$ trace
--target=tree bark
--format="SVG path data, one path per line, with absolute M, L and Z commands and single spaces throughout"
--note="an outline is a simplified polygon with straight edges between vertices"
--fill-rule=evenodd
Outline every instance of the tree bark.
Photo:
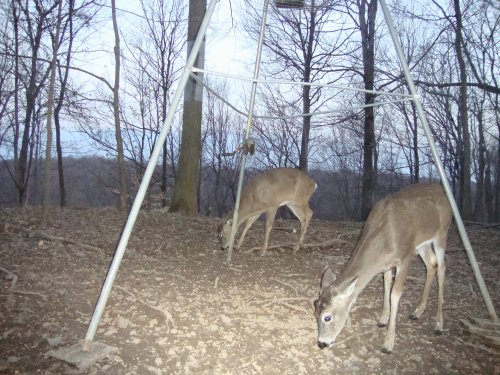
M 65 70 L 61 78 L 59 95 L 54 111 L 54 121 L 56 137 L 56 146 L 58 170 L 60 201 L 60 207 L 66 207 L 66 193 L 64 176 L 63 155 L 61 141 L 60 118 L 60 112 L 64 103 L 69 73 L 69 67 L 71 62 L 73 41 L 74 40 L 73 25 L 74 0 L 69 0 L 68 4 L 69 6 L 68 14 L 69 36 L 69 43 L 66 55 L 66 67 L 59 67 Z
M 316 12 L 314 8 L 314 0 L 313 1 L 311 7 L 312 9 L 310 13 L 311 17 L 308 33 L 307 50 L 305 58 L 303 82 L 311 82 L 311 67 L 313 56 L 313 48 L 315 37 L 314 35 L 316 26 Z M 311 117 L 306 115 L 303 119 L 303 124 L 301 146 L 299 161 L 299 169 L 307 173 L 308 169 L 308 163 L 309 145 L 311 122 Z M 311 87 L 307 85 L 304 85 L 302 90 L 303 102 L 303 113 L 311 113 L 311 96 L 310 98 Z
M 495 208 L 494 221 L 499 223 L 500 219 L 500 136 L 497 139 L 497 146 L 496 169 L 496 175 L 495 196 Z M 498 134 L 500 134 L 500 122 L 498 119 L 498 110 L 497 113 L 497 124 Z M 498 97 L 496 101 L 498 109 Z
M 376 182 L 375 168 L 374 163 L 375 141 L 375 125 L 374 110 L 372 106 L 364 108 L 364 129 L 363 152 L 362 202 L 361 209 L 361 219 L 365 221 L 373 205 L 373 198 Z M 359 6 L 359 17 L 362 45 L 362 51 L 364 74 L 363 73 L 364 89 L 369 90 L 374 90 L 374 58 L 375 52 L 374 48 L 375 34 L 375 20 L 377 8 L 377 0 L 361 0 Z M 374 102 L 375 96 L 371 93 L 365 93 L 365 105 L 369 105 Z
M 50 205 L 51 179 L 51 165 L 52 157 L 51 159 L 53 137 L 52 128 L 52 118 L 54 102 L 54 90 L 56 74 L 57 55 L 59 47 L 59 39 L 61 24 L 62 1 L 59 1 L 56 25 L 56 32 L 54 38 L 53 36 L 52 45 L 53 53 L 51 65 L 47 104 L 47 114 L 46 129 L 47 135 L 46 142 L 44 166 L 43 183 L 42 217 L 42 222 L 46 224 L 48 217 L 48 206 Z
M 467 74 L 464 56 L 462 49 L 463 42 L 462 27 L 462 15 L 459 0 L 454 0 L 455 16 L 456 22 L 455 49 L 459 66 L 460 78 L 459 111 L 459 127 L 461 130 L 461 144 L 459 150 L 460 171 L 459 180 L 459 203 L 462 215 L 466 219 L 472 219 L 472 205 L 471 182 L 471 156 L 470 135 L 468 121 Z
M 202 111 L 203 87 L 190 78 L 185 89 L 183 115 L 183 125 L 178 172 L 176 180 L 175 191 L 172 204 L 170 208 L 170 212 L 179 212 L 189 215 L 196 215 L 198 212 L 198 195 L 199 173 L 201 154 L 201 133 Z M 204 16 L 206 9 L 206 0 L 190 0 L 189 7 L 188 36 L 187 52 L 189 56 L 195 39 Z M 204 45 L 202 45 L 194 65 L 199 68 L 203 69 L 204 65 Z
M 47 17 L 57 5 L 56 3 L 48 9 L 40 12 L 35 17 L 28 8 L 23 8 L 19 2 L 21 12 L 25 15 L 27 32 L 30 39 L 31 56 L 29 69 L 30 69 L 26 94 L 26 104 L 24 126 L 22 134 L 21 143 L 17 168 L 17 179 L 16 184 L 18 192 L 18 203 L 20 207 L 25 205 L 27 197 L 27 188 L 29 176 L 30 144 L 30 136 L 33 129 L 32 128 L 35 124 L 32 120 L 34 113 L 36 104 L 36 100 L 48 76 L 50 68 L 43 74 L 37 82 L 40 73 L 38 64 L 39 62 L 38 54 L 41 46 L 41 41 L 45 26 L 44 24 Z M 33 20 L 37 23 L 33 26 Z
M 18 148 L 20 132 L 19 123 L 19 57 L 19 16 L 18 9 L 16 6 L 16 0 L 12 0 L 12 7 L 14 39 L 14 54 L 15 52 L 14 61 L 14 131 L 13 138 L 14 160 L 14 180 L 17 186 L 19 179 L 19 150 Z M 21 205 L 18 194 L 18 205 Z
M 118 202 L 118 209 L 123 212 L 127 207 L 127 187 L 123 143 L 120 124 L 120 109 L 119 96 L 120 74 L 120 39 L 116 16 L 116 7 L 115 0 L 111 0 L 112 8 L 112 16 L 115 41 L 114 53 L 115 57 L 115 77 L 113 91 L 113 106 L 115 129 L 115 134 L 117 150 L 117 156 L 118 178 L 119 188 L 120 192 Z

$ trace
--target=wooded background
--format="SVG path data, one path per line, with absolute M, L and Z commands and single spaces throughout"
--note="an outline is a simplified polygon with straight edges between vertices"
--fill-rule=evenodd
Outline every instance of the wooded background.
M 100 0 L 11 0 L 0 3 L 0 205 L 5 206 L 102 206 L 115 205 L 126 210 L 135 195 L 184 66 L 187 44 L 204 14 L 206 0 L 139 0 L 121 4 Z M 275 167 L 295 167 L 307 171 L 320 186 L 311 203 L 317 217 L 338 220 L 364 219 L 378 197 L 409 183 L 439 178 L 413 104 L 409 100 L 375 107 L 370 105 L 392 99 L 386 95 L 339 88 L 364 89 L 403 95 L 409 92 L 376 0 L 308 1 L 301 10 L 279 9 L 270 1 L 260 76 L 270 82 L 259 85 L 252 135 L 256 143 L 256 153 L 248 159 L 248 174 Z M 407 59 L 457 202 L 465 219 L 488 222 L 500 222 L 500 175 L 499 44 L 500 8 L 494 0 L 434 0 L 430 1 L 388 1 Z M 174 206 L 184 213 L 220 216 L 234 204 L 240 155 L 223 156 L 242 143 L 246 117 L 234 108 L 247 109 L 250 83 L 216 75 L 203 75 L 208 87 L 201 97 L 193 95 L 197 103 L 179 108 L 144 204 L 150 207 Z M 252 76 L 254 57 L 247 59 L 249 49 L 255 52 L 263 1 L 221 0 L 207 36 L 205 68 L 209 69 L 225 57 L 210 57 L 210 48 L 229 34 L 235 36 L 242 51 L 239 63 L 248 78 Z M 287 80 L 335 85 L 327 87 L 278 84 L 270 80 Z M 188 169 L 196 175 L 181 189 L 178 184 Z M 180 190 L 195 198 L 187 203 L 177 202 Z M 195 156 L 179 162 L 181 152 Z M 200 118 L 183 113 L 200 111 Z M 324 113 L 302 117 L 300 113 Z

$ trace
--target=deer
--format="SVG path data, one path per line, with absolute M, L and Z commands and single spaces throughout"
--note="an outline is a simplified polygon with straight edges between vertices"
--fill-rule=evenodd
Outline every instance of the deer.
M 361 236 L 351 257 L 337 277 L 329 266 L 321 277 L 319 297 L 313 302 L 318 331 L 317 343 L 320 349 L 333 346 L 335 340 L 345 325 L 352 307 L 358 296 L 377 274 L 383 273 L 384 287 L 383 309 L 378 322 L 379 327 L 387 327 L 385 339 L 382 349 L 383 353 L 391 353 L 394 347 L 396 315 L 403 287 L 411 265 L 417 254 L 421 257 L 426 268 L 426 278 L 420 301 L 410 318 L 415 320 L 421 317 L 425 310 L 432 283 L 437 270 L 438 290 L 438 302 L 435 326 L 435 334 L 440 335 L 443 331 L 443 317 L 442 313 L 443 295 L 443 287 L 445 275 L 445 251 L 448 233 L 452 215 L 450 204 L 441 185 L 437 184 L 412 184 L 376 203 L 368 217 Z M 393 282 L 393 268 L 395 273 Z
M 288 206 L 300 222 L 301 226 L 298 243 L 294 245 L 293 252 L 296 253 L 303 244 L 304 237 L 313 213 L 308 204 L 311 197 L 317 187 L 316 183 L 302 171 L 291 168 L 280 168 L 264 172 L 252 178 L 245 186 L 241 194 L 237 225 L 237 229 L 244 224 L 241 234 L 234 247 L 239 250 L 247 232 L 253 224 L 262 214 L 266 214 L 264 241 L 261 251 L 261 255 L 265 255 L 267 250 L 269 237 L 277 211 L 280 206 Z M 231 231 L 233 223 L 233 212 L 231 210 L 217 227 L 218 237 L 222 249 L 228 249 Z

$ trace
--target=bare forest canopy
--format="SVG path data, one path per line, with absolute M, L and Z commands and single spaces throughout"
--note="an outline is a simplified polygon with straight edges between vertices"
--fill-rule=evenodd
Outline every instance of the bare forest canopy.
M 192 14 L 204 14 L 205 0 L 136 0 L 116 3 L 103 0 L 32 1 L 7 0 L 0 4 L 0 206 L 46 205 L 99 207 L 131 204 L 157 141 L 184 67 Z M 307 171 L 320 185 L 311 202 L 317 218 L 346 220 L 363 219 L 376 199 L 408 183 L 436 179 L 438 175 L 419 120 L 377 0 L 361 0 L 357 2 L 324 1 L 317 7 L 307 0 L 305 9 L 278 9 L 271 0 L 264 41 L 260 78 L 268 81 L 258 85 L 252 134 L 257 152 L 248 159 L 248 173 L 279 167 L 296 167 Z M 434 0 L 417 2 L 387 1 L 443 164 L 463 216 L 468 220 L 500 222 L 500 176 L 499 39 L 500 13 L 495 0 Z M 189 135 L 200 156 L 187 160 L 198 178 L 190 187 L 195 193 L 198 213 L 218 217 L 234 205 L 240 156 L 223 156 L 243 143 L 251 83 L 224 75 L 206 73 L 199 130 Z M 204 68 L 238 77 L 252 77 L 263 1 L 219 1 L 206 36 Z M 176 112 L 144 205 L 148 207 L 163 207 L 172 204 L 180 177 L 187 170 L 181 160 L 187 118 L 181 105 Z M 313 85 L 292 85 L 284 82 L 307 82 Z

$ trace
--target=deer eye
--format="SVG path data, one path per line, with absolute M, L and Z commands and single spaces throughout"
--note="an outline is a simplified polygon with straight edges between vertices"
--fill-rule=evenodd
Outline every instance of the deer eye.
M 326 322 L 330 322 L 332 319 L 332 315 L 328 314 L 326 314 L 323 318 L 324 321 Z

